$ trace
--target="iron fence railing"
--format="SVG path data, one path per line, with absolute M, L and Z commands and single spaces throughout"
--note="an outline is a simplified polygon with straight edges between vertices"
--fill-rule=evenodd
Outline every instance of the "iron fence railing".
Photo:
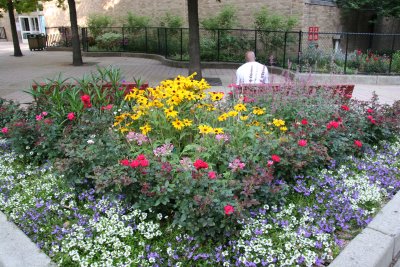
M 0 27 L 0 39 L 7 39 L 7 37 L 6 32 L 4 27 Z
M 244 29 L 200 29 L 201 61 L 228 62 L 243 62 L 245 52 L 249 50 L 255 51 L 258 61 L 265 64 L 305 72 L 335 73 L 354 74 L 360 73 L 371 74 L 400 74 L 400 34 L 348 33 L 320 33 L 316 35 L 308 32 L 296 31 L 287 31 L 289 32 Z M 167 28 L 155 27 L 141 28 L 119 27 L 111 27 L 107 28 L 82 28 L 82 42 L 84 50 L 90 52 L 98 51 L 135 52 L 151 53 L 162 55 L 169 59 L 184 61 L 188 61 L 189 32 L 188 28 Z

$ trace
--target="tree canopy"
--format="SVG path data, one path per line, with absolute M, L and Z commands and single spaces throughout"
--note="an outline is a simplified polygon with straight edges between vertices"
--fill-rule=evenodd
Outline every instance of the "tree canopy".
M 376 12 L 377 16 L 394 17 L 400 18 L 400 1 L 388 0 L 336 0 L 338 6 L 344 9 L 353 10 L 360 10 L 371 11 Z

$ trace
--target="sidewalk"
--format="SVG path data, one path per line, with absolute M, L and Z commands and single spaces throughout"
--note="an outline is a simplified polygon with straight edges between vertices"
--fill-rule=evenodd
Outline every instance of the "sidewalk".
M 156 85 L 163 80 L 176 77 L 178 75 L 188 75 L 187 69 L 183 68 L 177 68 L 166 66 L 156 60 L 150 59 L 125 57 L 91 57 L 83 58 L 85 63 L 84 66 L 76 67 L 72 66 L 72 52 L 60 51 L 29 51 L 28 47 L 25 43 L 21 45 L 24 56 L 19 58 L 12 56 L 13 52 L 13 47 L 11 42 L 0 42 L 0 97 L 16 100 L 22 103 L 32 101 L 29 95 L 22 91 L 28 90 L 33 80 L 40 82 L 47 78 L 54 79 L 61 73 L 63 78 L 80 78 L 84 75 L 96 70 L 97 67 L 106 67 L 111 65 L 120 68 L 124 79 L 128 81 L 132 81 L 138 79 L 149 82 L 150 86 Z M 386 85 L 378 85 L 356 84 L 353 96 L 355 99 L 366 100 L 370 99 L 374 90 L 378 94 L 381 103 L 391 104 L 396 100 L 400 100 L 400 86 Z M 203 69 L 203 77 L 214 78 L 220 78 L 223 86 L 213 87 L 212 90 L 220 91 L 224 91 L 228 90 L 228 85 L 235 82 L 235 69 Z M 277 75 L 270 75 L 270 81 L 277 83 L 284 81 L 284 77 Z

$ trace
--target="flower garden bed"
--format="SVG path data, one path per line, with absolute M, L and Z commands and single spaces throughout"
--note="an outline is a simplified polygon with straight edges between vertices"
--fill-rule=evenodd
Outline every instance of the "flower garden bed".
M 208 86 L 206 82 L 180 76 L 175 79 L 162 82 L 158 87 L 133 90 L 124 97 L 100 97 L 92 87 L 84 88 L 85 94 L 75 98 L 63 98 L 57 91 L 45 101 L 36 102 L 26 110 L 18 109 L 15 103 L 1 101 L 2 152 L 0 167 L 0 208 L 41 248 L 60 266 L 316 266 L 328 264 L 339 252 L 342 246 L 365 226 L 384 202 L 400 189 L 399 104 L 379 106 L 375 98 L 368 102 L 345 101 L 328 90 L 318 90 L 310 96 L 309 89 L 290 85 L 290 95 L 283 89 L 278 92 L 264 92 L 252 101 L 246 101 L 246 96 L 235 97 L 214 92 L 204 93 Z M 115 69 L 109 75 L 118 74 Z M 109 92 L 118 92 L 112 87 Z

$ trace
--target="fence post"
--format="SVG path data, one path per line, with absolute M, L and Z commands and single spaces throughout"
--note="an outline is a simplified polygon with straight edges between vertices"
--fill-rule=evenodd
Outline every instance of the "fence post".
M 299 67 L 300 65 L 299 71 L 301 72 L 302 69 L 300 57 L 302 52 L 301 50 L 302 44 L 301 46 L 302 42 L 302 32 L 300 29 L 299 33 L 299 37 L 298 50 L 298 57 L 297 62 Z
M 169 57 L 168 56 L 168 52 L 167 37 L 167 28 L 164 28 L 165 38 L 165 58 Z
M 157 27 L 157 37 L 158 43 L 157 41 L 158 45 L 158 54 L 161 54 L 161 50 L 160 35 L 160 29 L 161 28 Z
M 283 64 L 282 68 L 285 68 L 286 55 L 287 41 L 287 36 L 288 32 L 286 30 L 284 37 L 284 47 L 283 60 Z
M 148 53 L 148 38 L 147 27 L 145 27 L 145 52 Z
M 86 49 L 87 41 L 86 32 L 86 28 L 82 28 L 81 30 L 82 40 L 82 45 L 83 51 L 87 52 L 87 47 Z M 47 34 L 46 35 L 47 37 Z
M 220 29 L 217 29 L 217 62 L 219 62 L 220 54 Z
M 350 34 L 346 33 L 346 44 L 345 59 L 344 70 L 344 74 L 346 74 L 347 66 L 348 49 L 349 38 L 349 35 Z
M 391 53 L 389 67 L 389 74 L 391 74 L 392 62 L 394 51 L 395 39 L 396 35 L 393 34 L 392 45 L 391 49 Z
M 180 59 L 182 62 L 183 58 L 183 30 L 184 29 L 180 28 Z
M 122 26 L 122 49 L 124 53 L 125 51 L 125 33 L 124 26 Z

